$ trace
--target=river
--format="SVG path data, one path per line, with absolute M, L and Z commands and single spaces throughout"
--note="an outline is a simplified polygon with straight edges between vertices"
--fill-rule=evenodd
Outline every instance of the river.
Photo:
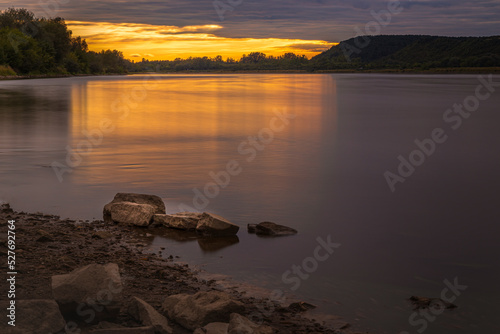
M 500 142 L 500 86 L 485 86 L 488 76 L 462 75 L 306 74 L 253 74 L 143 75 L 0 81 L 0 199 L 11 203 L 15 210 L 38 211 L 79 219 L 101 219 L 103 206 L 118 192 L 152 193 L 163 198 L 169 214 L 190 209 L 218 213 L 241 227 L 238 240 L 211 246 L 174 236 L 156 236 L 151 242 L 151 249 L 165 247 L 185 261 L 213 273 L 228 275 L 238 280 L 282 291 L 320 306 L 321 311 L 340 315 L 360 329 L 381 333 L 478 333 L 498 333 L 500 267 L 498 262 L 500 165 L 498 146 Z M 414 313 L 407 300 L 411 295 L 439 297 L 446 288 L 458 309 L 426 317 Z M 299 235 L 275 239 L 261 238 L 246 232 L 246 224 L 269 221 L 297 228 Z M 336 244 L 320 254 L 316 251 L 319 244 Z

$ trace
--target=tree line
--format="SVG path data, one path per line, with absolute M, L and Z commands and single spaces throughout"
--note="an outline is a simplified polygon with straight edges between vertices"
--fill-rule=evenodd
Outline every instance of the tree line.
M 125 59 L 122 52 L 115 50 L 89 51 L 87 42 L 80 37 L 73 37 L 64 20 L 59 17 L 50 19 L 38 18 L 29 10 L 10 8 L 0 13 L 0 76 L 10 75 L 43 74 L 94 74 L 154 72 L 225 71 L 305 71 L 310 72 L 330 70 L 358 70 L 409 69 L 424 70 L 438 68 L 485 67 L 500 67 L 500 36 L 482 37 L 450 37 L 411 35 L 396 35 L 360 36 L 344 41 L 309 60 L 306 56 L 287 53 L 280 56 L 267 55 L 261 52 L 253 52 L 244 55 L 239 59 L 217 57 L 190 57 L 186 59 L 164 60 L 146 60 L 136 62 Z
M 411 69 L 424 70 L 442 68 L 461 68 L 500 67 L 500 36 L 480 37 L 451 37 L 416 35 L 380 35 L 376 36 L 360 36 L 344 41 L 328 50 L 310 59 L 310 70 L 366 69 Z
M 25 9 L 10 8 L 0 13 L 0 75 L 53 74 L 92 74 L 115 73 L 125 73 L 132 62 L 125 59 L 120 51 L 114 50 L 104 50 L 100 52 L 89 51 L 87 42 L 80 37 L 73 37 L 64 20 L 59 17 L 50 19 L 44 18 L 36 18 L 33 13 Z
M 293 53 L 286 53 L 280 56 L 267 55 L 260 52 L 252 52 L 247 55 L 245 53 L 239 60 L 229 57 L 224 60 L 220 55 L 212 58 L 208 57 L 190 57 L 186 59 L 179 58 L 172 60 L 151 61 L 144 59 L 140 62 L 132 64 L 130 71 L 143 72 L 153 70 L 159 72 L 173 72 L 196 71 L 277 71 L 287 71 L 306 70 L 309 59 L 304 55 L 297 55 Z

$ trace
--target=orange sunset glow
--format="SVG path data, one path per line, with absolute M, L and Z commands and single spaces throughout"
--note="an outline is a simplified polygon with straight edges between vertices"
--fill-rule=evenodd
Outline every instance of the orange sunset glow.
M 309 58 L 328 49 L 336 43 L 319 40 L 311 40 L 268 38 L 228 38 L 219 36 L 215 33 L 224 27 L 220 25 L 204 25 L 179 27 L 175 26 L 164 26 L 144 24 L 72 21 L 67 21 L 67 25 L 72 31 L 74 36 L 80 36 L 86 39 L 92 51 L 99 51 L 105 49 L 117 49 L 124 53 L 125 58 L 139 60 L 143 58 L 161 60 L 172 60 L 176 58 L 199 57 L 207 56 L 212 57 L 219 55 L 225 58 L 230 57 L 238 60 L 243 54 L 257 51 L 276 56 L 289 52 L 305 55 Z

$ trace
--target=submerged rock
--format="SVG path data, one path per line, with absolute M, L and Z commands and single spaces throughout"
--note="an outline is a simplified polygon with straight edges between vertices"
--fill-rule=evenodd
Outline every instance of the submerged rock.
M 257 224 L 248 224 L 247 227 L 248 232 L 251 233 L 256 233 Z
M 457 306 L 451 303 L 446 302 L 441 299 L 437 298 L 431 298 L 423 297 L 413 296 L 408 299 L 412 302 L 415 310 L 422 309 L 432 308 L 439 309 L 452 309 L 457 308 Z
M 229 294 L 217 291 L 211 291 L 207 292 L 199 292 L 193 295 L 181 294 L 169 296 L 164 301 L 162 306 L 163 310 L 167 313 L 168 317 L 187 329 L 194 330 L 213 322 L 229 322 L 231 313 L 239 312 L 243 312 L 244 306 L 241 302 L 233 300 Z
M 270 222 L 263 222 L 257 225 L 256 224 L 255 230 L 257 235 L 266 236 L 284 236 L 293 235 L 298 233 L 298 231 L 292 228 L 286 226 L 280 225 Z
M 155 214 L 154 219 L 155 224 L 162 225 L 166 227 L 175 229 L 184 230 L 194 231 L 197 227 L 202 215 L 201 213 L 181 212 L 183 213 L 177 213 L 172 215 L 160 214 Z
M 104 221 L 111 221 L 111 205 L 115 203 L 126 202 L 140 204 L 146 204 L 152 206 L 154 210 L 154 214 L 166 214 L 166 210 L 165 205 L 163 201 L 160 197 L 153 195 L 142 194 L 128 193 L 117 193 L 114 198 L 112 202 L 106 204 L 103 210 L 103 217 Z
M 127 225 L 132 226 L 139 226 L 144 227 L 149 226 L 152 222 L 155 210 L 151 205 L 145 204 L 138 204 L 130 202 L 120 202 L 118 203 L 114 203 L 109 206 L 111 216 L 111 220 L 115 223 Z
M 205 212 L 202 216 L 197 226 L 196 231 L 202 234 L 207 235 L 223 236 L 232 235 L 236 235 L 239 230 L 239 226 L 232 223 L 220 216 L 213 214 Z
M 1 332 L 3 334 L 14 334 L 37 333 L 57 333 L 65 329 L 66 323 L 55 300 L 17 300 L 15 306 L 16 310 L 15 317 L 15 328 L 6 323 L 11 320 L 8 316 L 3 315 L 0 322 Z M 10 306 L 8 301 L 0 301 L 1 309 L 9 315 L 8 307 Z

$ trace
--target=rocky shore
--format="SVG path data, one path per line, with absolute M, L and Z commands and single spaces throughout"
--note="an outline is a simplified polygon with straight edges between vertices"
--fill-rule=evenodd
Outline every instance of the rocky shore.
M 16 272 L 15 283 L 16 327 L 8 325 L 10 319 L 3 314 L 0 318 L 0 333 L 190 333 L 336 333 L 352 334 L 350 326 L 344 322 L 331 326 L 304 316 L 310 305 L 298 302 L 287 305 L 280 305 L 266 298 L 255 298 L 235 289 L 221 288 L 216 281 L 202 279 L 186 264 L 179 263 L 178 254 L 169 254 L 166 248 L 155 254 L 145 252 L 144 238 L 150 237 L 148 230 L 154 228 L 156 232 L 169 228 L 158 224 L 141 227 L 117 223 L 111 219 L 92 221 L 77 221 L 39 213 L 14 212 L 7 203 L 0 207 L 0 253 L 2 258 L 1 269 L 4 274 L 10 271 L 7 267 L 9 221 L 15 221 L 16 242 L 15 247 Z M 222 228 L 224 235 L 230 230 L 215 217 L 205 216 L 201 228 L 203 233 L 211 232 L 213 228 Z M 0 296 L 0 306 L 5 314 L 10 302 L 3 290 Z M 181 216 L 174 219 L 177 223 L 185 218 Z M 193 222 L 189 216 L 187 222 Z M 128 208 L 135 210 L 135 205 Z

